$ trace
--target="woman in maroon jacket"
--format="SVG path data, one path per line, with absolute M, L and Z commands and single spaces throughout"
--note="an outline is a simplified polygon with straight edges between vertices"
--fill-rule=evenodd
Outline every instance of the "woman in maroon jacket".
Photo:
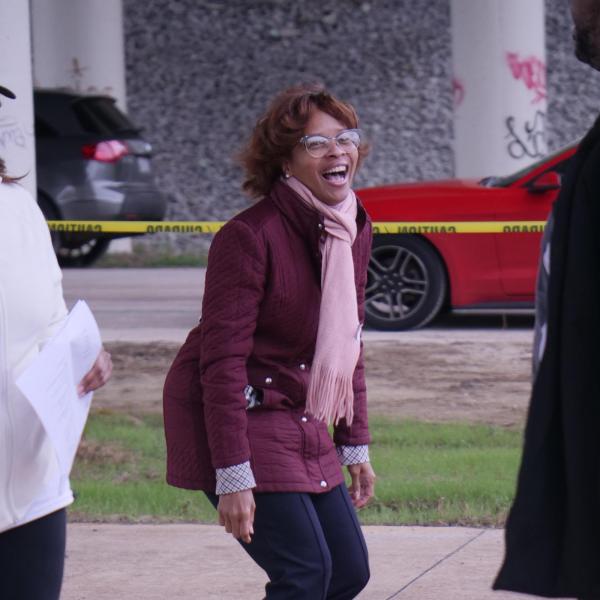
M 190 333 L 167 376 L 164 394 L 164 410 L 168 455 L 167 482 L 178 487 L 204 490 L 218 509 L 219 520 L 269 576 L 267 599 L 354 599 L 370 578 L 367 551 L 354 508 L 364 506 L 373 494 L 375 475 L 369 462 L 365 380 L 360 337 L 364 313 L 364 296 L 371 241 L 371 222 L 350 187 L 365 152 L 354 108 L 327 93 L 321 85 L 301 85 L 280 93 L 257 124 L 242 158 L 247 173 L 243 188 L 259 201 L 227 223 L 210 246 L 201 323 Z M 341 465 L 346 465 L 352 482 L 348 491 L 345 486 Z

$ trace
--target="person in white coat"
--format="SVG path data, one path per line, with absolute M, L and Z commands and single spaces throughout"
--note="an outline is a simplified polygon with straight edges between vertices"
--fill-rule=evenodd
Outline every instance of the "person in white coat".
M 62 276 L 54 254 L 47 225 L 33 197 L 13 178 L 6 176 L 4 161 L 0 158 L 0 328 L 0 597 L 6 600 L 55 600 L 59 598 L 63 571 L 66 534 L 66 507 L 74 500 L 67 475 L 61 475 L 55 452 L 33 408 L 17 387 L 15 381 L 61 324 L 67 314 L 61 283 Z M 79 385 L 79 393 L 84 394 L 101 386 L 109 379 L 112 369 L 110 355 L 102 349 L 92 368 Z M 0 94 L 9 97 L 15 96 L 0 85 Z

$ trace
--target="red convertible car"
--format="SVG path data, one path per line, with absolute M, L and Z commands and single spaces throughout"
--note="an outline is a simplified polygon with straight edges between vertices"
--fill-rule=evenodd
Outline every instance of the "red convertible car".
M 473 233 L 375 234 L 366 290 L 366 324 L 376 329 L 405 330 L 424 326 L 444 309 L 488 309 L 500 312 L 533 306 L 541 233 Z M 364 188 L 357 193 L 374 222 L 546 221 L 560 186 L 560 180 L 576 148 L 574 144 L 508 177 L 489 177 L 480 181 L 462 180 L 411 183 Z

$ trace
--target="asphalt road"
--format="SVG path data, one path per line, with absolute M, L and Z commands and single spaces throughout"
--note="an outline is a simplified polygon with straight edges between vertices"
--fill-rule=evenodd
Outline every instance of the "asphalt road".
M 183 341 L 187 332 L 197 323 L 201 309 L 205 270 L 197 268 L 158 268 L 154 269 L 65 269 L 63 282 L 66 301 L 70 308 L 78 298 L 86 300 L 94 313 L 106 341 L 142 341 L 161 340 L 179 342 Z M 387 332 L 365 331 L 364 340 L 391 340 L 417 337 L 424 340 L 437 338 L 441 335 L 461 340 L 488 338 L 492 341 L 500 337 L 505 341 L 507 337 L 524 339 L 531 337 L 532 316 L 510 316 L 504 319 L 499 315 L 474 315 L 452 314 L 444 317 L 425 329 L 417 332 Z
M 63 284 L 66 302 L 70 308 L 77 299 L 84 299 L 90 306 L 97 320 L 105 340 L 143 341 L 149 339 L 182 341 L 189 330 L 197 323 L 200 314 L 205 273 L 204 269 L 182 268 L 158 269 L 64 269 L 63 274 Z

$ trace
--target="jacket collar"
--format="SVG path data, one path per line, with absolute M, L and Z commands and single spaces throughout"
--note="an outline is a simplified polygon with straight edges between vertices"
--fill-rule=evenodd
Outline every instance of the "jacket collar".
M 272 188 L 269 197 L 290 223 L 292 227 L 302 235 L 309 235 L 310 240 L 314 239 L 318 243 L 323 227 L 323 216 L 319 213 L 306 205 L 298 195 L 287 185 L 281 181 L 276 181 Z M 357 198 L 357 240 L 368 221 L 367 214 L 361 203 Z

